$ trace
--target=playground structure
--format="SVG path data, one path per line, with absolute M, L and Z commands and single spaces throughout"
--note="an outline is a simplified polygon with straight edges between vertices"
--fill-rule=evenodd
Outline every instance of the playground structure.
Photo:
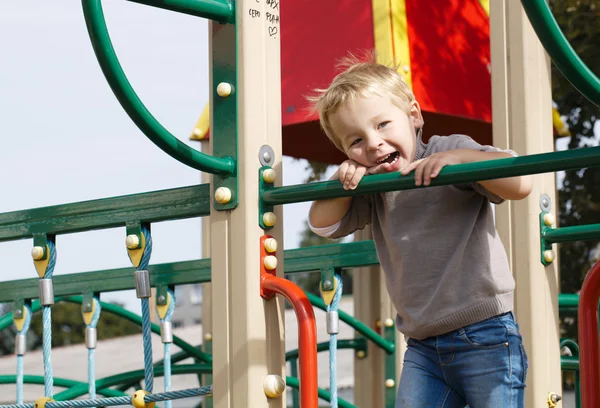
M 309 297 L 280 277 L 284 271 L 322 270 L 324 293 L 334 278 L 335 268 L 376 265 L 371 241 L 282 253 L 281 243 L 281 205 L 324 198 L 414 188 L 411 178 L 391 174 L 368 177 L 355 192 L 344 192 L 336 182 L 281 187 L 281 138 L 279 69 L 279 39 L 273 34 L 279 26 L 263 16 L 277 13 L 279 2 L 239 1 L 234 11 L 228 1 L 175 1 L 167 3 L 147 0 L 137 2 L 213 19 L 211 43 L 212 157 L 197 152 L 170 135 L 141 104 L 122 71 L 110 44 L 99 0 L 83 0 L 84 12 L 98 60 L 113 91 L 131 118 L 152 141 L 183 164 L 215 175 L 199 186 L 17 212 L 0 215 L 0 241 L 33 238 L 35 264 L 41 279 L 39 294 L 35 279 L 0 283 L 0 301 L 15 301 L 15 315 L 3 318 L 3 323 L 26 324 L 28 302 L 39 297 L 47 321 L 54 296 L 82 295 L 83 311 L 89 327 L 88 346 L 93 351 L 94 313 L 100 312 L 97 293 L 134 287 L 130 269 L 87 273 L 65 279 L 52 276 L 55 260 L 54 236 L 92 229 L 126 226 L 127 248 L 135 270 L 137 294 L 142 299 L 144 338 L 153 330 L 147 319 L 149 287 L 156 287 L 159 308 L 169 306 L 169 287 L 179 284 L 211 281 L 212 299 L 219 299 L 206 326 L 213 328 L 205 338 L 203 353 L 172 338 L 173 342 L 201 361 L 213 364 L 194 367 L 195 372 L 211 373 L 213 387 L 151 395 L 138 394 L 135 406 L 192 395 L 211 393 L 213 407 L 284 406 L 282 383 L 285 373 L 282 318 L 283 302 L 272 295 L 282 292 L 302 316 L 300 333 L 306 337 L 299 346 L 300 380 L 286 378 L 287 386 L 299 385 L 301 407 L 317 407 L 317 396 L 327 396 L 317 390 L 314 373 L 317 349 L 309 299 L 325 308 L 325 304 Z M 522 9 L 518 4 L 499 1 L 491 4 L 494 125 L 495 145 L 520 151 L 523 157 L 448 167 L 433 185 L 450 184 L 600 165 L 599 147 L 567 152 L 543 153 L 552 150 L 548 61 Z M 532 366 L 528 383 L 527 406 L 552 406 L 560 393 L 560 364 L 557 318 L 560 301 L 578 304 L 572 298 L 559 296 L 552 244 L 571 240 L 600 238 L 600 225 L 553 228 L 554 178 L 550 175 L 540 175 L 530 199 L 497 207 L 497 223 L 517 278 L 517 311 Z M 168 265 L 149 265 L 150 225 L 161 220 L 209 216 L 211 259 Z M 393 326 L 393 311 L 378 298 L 361 295 L 373 310 L 379 320 L 382 334 L 361 327 L 364 337 L 377 343 L 386 353 L 376 378 L 383 379 L 359 406 L 392 406 L 400 365 L 401 343 Z M 599 278 L 596 266 L 585 282 L 580 301 L 582 402 L 585 408 L 599 405 L 597 314 Z M 548 52 L 571 81 L 595 103 L 599 103 L 599 82 L 574 56 L 563 58 L 569 47 L 552 47 L 560 36 L 541 31 L 552 26 L 544 2 L 528 0 L 523 2 Z M 98 390 L 120 400 L 46 402 L 47 408 L 131 403 L 131 396 L 123 396 L 104 383 Z M 87 385 L 71 384 L 71 392 L 56 396 L 52 392 L 52 376 L 50 372 L 44 377 L 46 398 L 70 399 L 87 392 Z M 153 375 L 151 350 L 145 349 L 145 391 L 152 391 Z M 362 288 L 381 286 L 379 270 L 358 278 L 370 280 Z M 344 343 L 357 350 L 357 357 L 366 357 L 365 342 Z M 167 310 L 162 332 L 166 344 L 170 344 Z M 45 364 L 52 363 L 48 339 L 44 340 Z M 31 312 L 41 307 L 37 301 L 32 303 Z M 277 259 L 284 259 L 283 267 L 277 267 Z M 165 360 L 164 375 L 170 365 Z

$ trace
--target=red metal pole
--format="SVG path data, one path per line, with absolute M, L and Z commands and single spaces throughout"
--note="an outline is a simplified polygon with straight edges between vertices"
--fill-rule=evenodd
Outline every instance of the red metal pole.
M 261 292 L 269 293 L 268 291 L 278 293 L 286 297 L 293 307 L 296 314 L 298 323 L 299 343 L 300 383 L 300 400 L 302 408 L 318 408 L 318 382 L 317 359 L 317 348 L 316 321 L 313 308 L 306 294 L 295 284 L 285 279 L 274 276 L 268 273 L 262 273 L 261 280 Z
M 600 262 L 597 262 L 589 272 L 584 281 L 580 295 L 578 315 L 578 324 L 580 348 L 581 399 L 583 408 L 595 408 L 600 407 L 600 344 L 598 332 L 598 305 L 600 298 Z

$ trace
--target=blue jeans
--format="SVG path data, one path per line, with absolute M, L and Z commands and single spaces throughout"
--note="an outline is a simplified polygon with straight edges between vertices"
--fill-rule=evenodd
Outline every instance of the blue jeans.
M 524 393 L 528 364 L 519 329 L 511 312 L 490 318 L 443 335 L 431 337 L 421 340 L 409 339 L 395 407 L 400 408 L 462 408 L 468 405 L 471 408 L 524 408 Z

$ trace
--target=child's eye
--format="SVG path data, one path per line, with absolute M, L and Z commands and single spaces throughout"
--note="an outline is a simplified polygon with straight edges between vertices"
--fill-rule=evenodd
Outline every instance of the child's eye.
M 378 126 L 377 128 L 380 129 L 385 127 L 391 122 L 387 121 L 383 121 L 385 122 L 381 122 Z
M 359 139 L 355 139 L 350 145 L 351 146 L 353 146 L 360 142 L 363 139 L 357 138 Z

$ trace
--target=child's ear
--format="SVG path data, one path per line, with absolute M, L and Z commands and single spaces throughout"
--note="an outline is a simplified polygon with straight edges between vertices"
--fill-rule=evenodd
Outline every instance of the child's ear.
M 424 122 L 421 111 L 420 107 L 417 101 L 414 101 L 411 105 L 410 113 L 409 114 L 413 121 L 413 124 L 415 128 L 422 128 L 424 124 Z

